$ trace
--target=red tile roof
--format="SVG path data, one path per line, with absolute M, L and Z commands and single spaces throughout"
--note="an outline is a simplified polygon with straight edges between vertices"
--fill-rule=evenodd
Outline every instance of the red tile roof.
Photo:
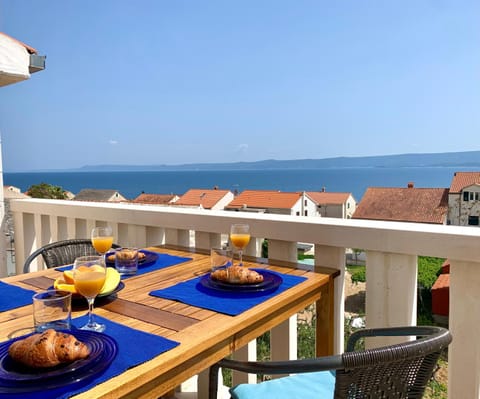
M 294 192 L 296 193 L 264 190 L 245 190 L 224 208 L 227 209 L 240 209 L 245 206 L 249 208 L 254 208 L 269 209 L 273 208 L 278 209 L 292 209 L 302 195 L 302 193 Z
M 169 204 L 176 196 L 177 195 L 171 194 L 152 194 L 142 193 L 132 201 L 133 203 L 154 204 Z
M 214 206 L 231 191 L 227 190 L 213 189 L 191 189 L 183 195 L 174 203 L 171 205 L 192 206 L 198 206 L 202 205 L 203 209 L 210 209 Z
M 438 224 L 445 224 L 448 208 L 448 189 L 440 188 L 385 188 L 369 187 L 365 193 L 353 216 L 354 219 L 364 219 L 394 221 L 415 222 Z
M 461 193 L 462 189 L 469 186 L 476 184 L 480 184 L 480 172 L 455 172 L 450 186 L 450 193 Z
M 329 192 L 305 192 L 316 204 L 329 204 L 336 205 L 345 204 L 348 200 L 351 193 Z

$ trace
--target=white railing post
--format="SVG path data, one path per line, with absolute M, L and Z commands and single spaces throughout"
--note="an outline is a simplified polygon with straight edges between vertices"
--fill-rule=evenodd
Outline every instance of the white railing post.
M 146 237 L 146 246 L 162 245 L 165 241 L 165 229 L 160 227 L 153 227 L 147 226 Z
M 15 229 L 14 228 L 15 239 L 14 243 L 15 253 L 15 270 L 17 274 L 23 273 L 23 267 L 26 257 L 25 258 L 26 247 L 26 233 L 24 229 L 24 222 L 23 224 L 24 214 L 22 213 L 14 213 L 13 217 Z
M 343 353 L 344 349 L 344 291 L 345 269 L 346 258 L 345 253 L 345 248 L 320 245 L 315 243 L 315 267 L 327 267 L 339 270 L 340 274 L 334 279 L 334 312 L 333 310 L 334 326 L 333 351 L 336 354 Z
M 271 360 L 275 361 L 280 360 L 293 360 L 297 359 L 297 315 L 295 314 L 271 330 L 270 337 L 270 342 L 271 346 L 270 350 L 271 354 Z M 269 240 L 268 245 L 268 255 L 270 259 L 292 262 L 296 263 L 298 261 L 297 248 L 297 243 L 293 242 L 274 240 Z
M 417 257 L 413 255 L 405 255 L 372 251 L 366 251 L 366 324 L 368 328 L 416 325 L 417 307 Z M 402 342 L 401 338 L 382 337 L 369 340 L 367 346 L 372 347 Z
M 450 283 L 449 326 L 453 339 L 449 348 L 448 365 L 448 398 L 452 399 L 463 398 L 469 398 L 476 399 L 480 398 L 480 380 L 479 376 L 480 364 L 480 356 L 478 334 L 478 329 L 480 325 L 480 263 L 450 260 Z
M 195 234 L 195 247 L 201 249 L 208 250 L 211 248 L 216 247 L 220 247 L 221 245 L 221 234 L 196 231 Z

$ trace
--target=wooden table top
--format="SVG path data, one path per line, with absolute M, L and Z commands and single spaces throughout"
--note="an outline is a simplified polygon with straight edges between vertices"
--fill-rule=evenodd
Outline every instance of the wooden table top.
M 241 347 L 312 303 L 319 300 L 322 292 L 333 282 L 334 272 L 316 273 L 289 267 L 245 262 L 246 267 L 261 267 L 287 274 L 306 276 L 307 280 L 236 316 L 230 316 L 178 302 L 150 296 L 149 292 L 191 279 L 209 271 L 210 260 L 208 255 L 184 250 L 150 246 L 149 250 L 192 258 L 190 261 L 123 280 L 126 287 L 117 293 L 117 299 L 95 308 L 95 313 L 116 322 L 177 341 L 180 345 L 99 385 L 75 398 L 156 398 L 172 390 L 180 384 Z M 32 306 L 29 305 L 0 313 L 0 341 L 6 340 L 11 332 L 32 326 Z M 9 277 L 2 281 L 38 291 L 49 287 L 61 273 L 52 269 Z M 86 313 L 85 307 L 79 310 L 72 310 L 72 318 Z

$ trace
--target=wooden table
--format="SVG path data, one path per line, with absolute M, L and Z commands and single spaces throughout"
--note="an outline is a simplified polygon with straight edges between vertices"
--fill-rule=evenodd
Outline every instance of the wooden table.
M 118 299 L 95 309 L 95 313 L 120 323 L 148 332 L 166 337 L 181 343 L 177 347 L 121 374 L 74 398 L 157 398 L 171 391 L 182 382 L 204 370 L 217 361 L 233 352 L 312 303 L 317 303 L 317 355 L 331 354 L 333 346 L 333 279 L 336 275 L 334 270 L 326 269 L 321 272 L 309 272 L 291 267 L 245 262 L 246 266 L 263 267 L 280 272 L 308 277 L 306 281 L 235 317 L 169 300 L 149 296 L 149 291 L 167 287 L 192 278 L 208 271 L 210 266 L 209 256 L 187 250 L 152 247 L 147 249 L 181 256 L 192 257 L 190 261 L 125 280 L 125 288 L 117 293 Z M 0 313 L 0 341 L 6 340 L 9 332 L 32 325 L 32 305 Z M 55 278 L 61 276 L 60 272 L 50 269 L 42 271 L 9 277 L 2 280 L 28 289 L 41 290 L 51 286 Z M 85 310 L 73 312 L 72 317 L 85 314 Z

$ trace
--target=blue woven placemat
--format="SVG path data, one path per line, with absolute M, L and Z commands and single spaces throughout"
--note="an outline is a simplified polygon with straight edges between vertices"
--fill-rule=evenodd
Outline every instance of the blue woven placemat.
M 163 289 L 150 292 L 150 295 L 161 298 L 175 300 L 194 306 L 234 316 L 239 314 L 265 301 L 306 280 L 306 277 L 275 273 L 282 278 L 282 283 L 273 291 L 245 293 L 245 292 L 240 293 L 232 291 L 219 291 L 208 288 L 199 283 L 202 277 L 195 278 Z M 276 272 L 268 271 L 272 273 Z

